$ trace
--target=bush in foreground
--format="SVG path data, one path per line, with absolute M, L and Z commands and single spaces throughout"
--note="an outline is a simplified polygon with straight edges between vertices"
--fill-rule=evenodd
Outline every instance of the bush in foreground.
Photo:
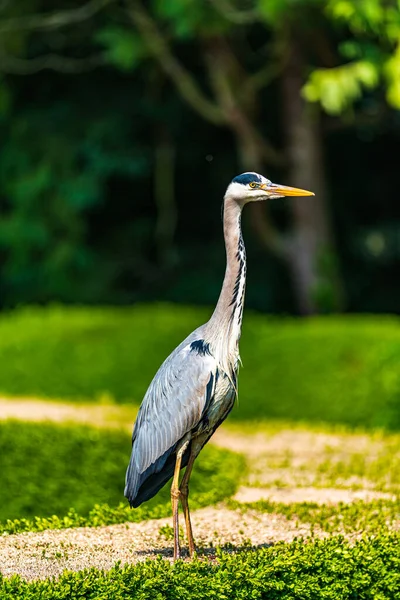
M 393 534 L 370 539 L 363 539 L 352 544 L 340 537 L 305 542 L 298 540 L 288 544 L 280 543 L 272 547 L 253 551 L 245 550 L 232 555 L 221 551 L 213 564 L 207 558 L 188 562 L 179 561 L 174 565 L 161 559 L 124 567 L 117 565 L 108 572 L 92 569 L 76 573 L 65 573 L 60 579 L 26 582 L 16 576 L 9 579 L 0 579 L 0 597 L 4 600 L 73 600 L 82 599 L 123 600 L 132 598 L 146 600 L 180 599 L 191 600 L 246 600 L 250 599 L 287 600 L 301 599 L 306 600 L 339 600 L 362 599 L 398 600 L 400 587 L 400 550 L 399 537 Z

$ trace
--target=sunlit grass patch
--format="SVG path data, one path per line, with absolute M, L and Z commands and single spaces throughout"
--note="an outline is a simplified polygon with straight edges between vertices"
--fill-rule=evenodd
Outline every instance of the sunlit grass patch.
M 0 488 L 0 518 L 2 530 L 15 531 L 30 529 L 57 528 L 82 525 L 98 525 L 166 516 L 170 514 L 170 494 L 168 484 L 154 498 L 138 509 L 130 510 L 126 503 L 119 505 L 123 498 L 125 471 L 129 460 L 131 445 L 129 433 L 78 426 L 63 426 L 7 421 L 0 424 L 0 471 L 4 484 Z M 245 461 L 239 454 L 209 446 L 201 454 L 196 463 L 191 480 L 191 504 L 193 508 L 215 503 L 234 494 L 245 470 Z M 8 518 L 10 523 L 3 524 Z
M 316 526 L 325 531 L 332 534 L 385 534 L 391 531 L 400 531 L 400 498 L 394 501 L 382 500 L 376 500 L 369 502 L 360 501 L 351 503 L 325 504 L 321 505 L 314 503 L 296 503 L 286 504 L 261 500 L 253 503 L 240 503 L 229 499 L 227 503 L 230 508 L 239 509 L 244 513 L 250 510 L 275 514 L 283 514 L 289 519 L 293 519 Z
M 240 401 L 231 414 L 231 420 L 287 419 L 313 422 L 345 423 L 352 426 L 400 428 L 400 322 L 396 317 L 350 316 L 317 317 L 304 320 L 291 318 L 279 319 L 248 313 L 244 321 L 241 350 L 244 367 L 240 374 Z M 0 317 L 0 391 L 9 395 L 45 397 L 97 402 L 105 399 L 139 404 L 150 382 L 163 360 L 190 332 L 210 317 L 211 310 L 190 307 L 155 304 L 136 306 L 132 308 L 27 308 L 5 314 Z
M 372 431 L 324 425 L 319 427 L 277 422 L 258 426 L 252 433 L 248 425 L 241 427 L 228 425 L 226 431 L 238 438 L 237 446 L 242 452 L 244 444 L 248 438 L 249 452 L 248 459 L 250 467 L 246 484 L 253 487 L 331 487 L 355 490 L 366 489 L 392 494 L 400 494 L 400 435 L 379 430 Z

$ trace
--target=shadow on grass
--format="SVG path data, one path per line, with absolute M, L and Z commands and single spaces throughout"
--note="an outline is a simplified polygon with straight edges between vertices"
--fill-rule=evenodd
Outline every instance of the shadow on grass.
M 217 546 L 212 545 L 207 547 L 203 546 L 197 546 L 195 556 L 199 559 L 205 558 L 214 561 L 216 560 L 220 551 L 223 551 L 232 555 L 250 552 L 271 547 L 276 544 L 273 542 L 268 542 L 255 545 L 245 543 L 239 546 L 228 544 Z M 134 553 L 137 557 L 154 558 L 160 557 L 173 560 L 173 546 L 167 546 L 169 547 L 138 551 Z M 181 549 L 180 559 L 186 562 L 192 560 L 189 555 L 188 549 L 184 545 Z

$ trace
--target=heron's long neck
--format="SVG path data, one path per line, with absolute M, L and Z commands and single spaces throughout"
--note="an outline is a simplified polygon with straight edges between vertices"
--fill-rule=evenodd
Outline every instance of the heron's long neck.
M 246 256 L 241 227 L 241 207 L 232 197 L 226 197 L 224 201 L 224 212 L 223 221 L 227 260 L 226 271 L 220 295 L 214 312 L 207 326 L 207 332 L 211 339 L 217 347 L 227 349 L 230 355 L 238 352 L 238 343 L 241 331 L 246 275 Z

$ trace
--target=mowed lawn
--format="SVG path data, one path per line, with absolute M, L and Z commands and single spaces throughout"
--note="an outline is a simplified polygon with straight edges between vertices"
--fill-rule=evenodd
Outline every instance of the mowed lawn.
M 239 382 L 239 402 L 230 415 L 234 421 L 282 419 L 294 421 L 341 423 L 356 427 L 400 429 L 400 321 L 397 317 L 371 316 L 331 316 L 306 319 L 272 318 L 246 312 L 241 343 L 241 355 L 243 362 Z M 19 310 L 0 316 L 0 393 L 7 395 L 99 402 L 139 404 L 153 376 L 164 359 L 192 330 L 209 318 L 211 310 L 180 306 L 156 305 L 138 305 L 132 308 L 32 308 Z

